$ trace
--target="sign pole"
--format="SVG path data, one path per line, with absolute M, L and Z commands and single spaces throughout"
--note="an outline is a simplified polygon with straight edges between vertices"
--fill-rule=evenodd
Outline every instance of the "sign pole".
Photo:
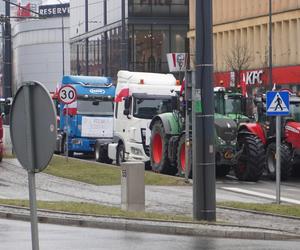
M 31 226 L 32 250 L 39 250 L 38 224 L 37 217 L 36 200 L 35 179 L 34 167 L 36 163 L 36 156 L 34 152 L 34 146 L 32 142 L 35 140 L 33 131 L 34 127 L 33 125 L 34 115 L 31 109 L 32 105 L 32 86 L 30 83 L 24 86 L 24 88 L 25 115 L 27 117 L 25 125 L 26 125 L 27 147 L 28 158 L 29 164 L 33 167 L 28 170 L 28 179 L 29 191 L 30 213 Z
M 29 190 L 30 210 L 31 226 L 32 242 L 32 246 L 33 250 L 39 250 L 39 246 L 38 227 L 37 211 L 36 194 L 35 175 L 35 173 L 31 171 L 28 171 L 28 176 Z
M 66 159 L 68 162 L 68 153 L 69 155 L 68 150 L 68 137 L 69 125 L 68 112 L 69 114 L 68 109 L 68 104 L 66 104 L 66 144 L 65 142 L 66 148 Z
M 276 203 L 279 204 L 280 204 L 280 187 L 281 165 L 281 149 L 280 151 L 281 145 L 281 118 L 280 116 L 276 116 Z

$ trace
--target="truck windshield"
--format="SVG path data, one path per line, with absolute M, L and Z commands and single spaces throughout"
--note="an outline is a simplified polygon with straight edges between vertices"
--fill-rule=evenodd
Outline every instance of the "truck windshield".
M 112 101 L 108 101 L 82 100 L 78 100 L 77 103 L 77 112 L 78 114 L 87 115 L 99 115 L 112 116 L 113 114 L 113 103 Z
M 142 98 L 134 98 L 133 112 L 133 116 L 138 118 L 147 119 L 152 119 L 155 115 L 167 112 L 172 112 L 172 110 L 171 99 L 162 99 L 146 98 L 148 99 Z

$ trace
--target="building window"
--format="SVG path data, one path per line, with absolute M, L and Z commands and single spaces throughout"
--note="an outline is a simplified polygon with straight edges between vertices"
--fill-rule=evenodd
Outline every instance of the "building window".
M 131 25 L 129 29 L 129 57 L 130 55 L 129 69 L 134 71 L 155 72 L 169 72 L 168 68 L 166 54 L 172 52 L 186 52 L 187 43 L 186 39 L 186 35 L 188 27 L 185 25 Z

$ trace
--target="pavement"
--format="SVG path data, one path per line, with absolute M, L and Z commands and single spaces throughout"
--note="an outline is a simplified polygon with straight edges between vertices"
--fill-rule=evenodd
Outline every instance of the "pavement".
M 217 222 L 213 223 L 205 222 L 189 222 L 179 221 L 175 222 L 154 220 L 129 219 L 125 218 L 66 213 L 43 210 L 38 211 L 39 222 L 44 223 L 53 223 L 57 224 L 114 229 L 171 234 L 192 235 L 233 238 L 277 240 L 300 240 L 300 218 L 287 217 L 218 207 L 216 211 L 217 217 Z M 118 207 L 121 207 L 121 189 L 120 185 L 110 186 L 97 186 L 57 177 L 42 173 L 36 175 L 37 200 L 60 201 L 81 201 Z M 154 212 L 192 216 L 192 186 L 163 187 L 155 186 L 146 186 L 145 191 L 146 197 L 145 204 L 147 212 Z M 4 159 L 0 166 L 0 198 L 24 199 L 28 199 L 27 173 L 20 165 L 16 159 Z M 0 217 L 10 219 L 29 220 L 30 214 L 28 209 L 10 206 L 0 206 Z M 225 192 L 221 190 L 217 190 L 217 201 L 223 200 L 227 197 Z M 256 202 L 265 202 L 258 198 Z M 242 195 L 239 195 L 239 199 L 243 199 Z M 243 197 L 247 200 L 247 196 Z

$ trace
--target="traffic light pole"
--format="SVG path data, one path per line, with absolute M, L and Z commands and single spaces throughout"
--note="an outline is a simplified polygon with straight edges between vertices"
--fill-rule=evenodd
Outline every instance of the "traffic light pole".
M 192 120 L 193 146 L 193 216 L 195 220 L 199 220 L 216 221 L 216 205 L 215 172 L 214 127 L 214 113 L 213 90 L 212 76 L 213 72 L 213 57 L 212 34 L 212 0 L 206 0 L 204 1 L 196 1 L 195 15 L 196 21 L 195 35 L 196 39 L 195 61 L 196 73 L 196 78 L 193 91 L 193 111 Z

